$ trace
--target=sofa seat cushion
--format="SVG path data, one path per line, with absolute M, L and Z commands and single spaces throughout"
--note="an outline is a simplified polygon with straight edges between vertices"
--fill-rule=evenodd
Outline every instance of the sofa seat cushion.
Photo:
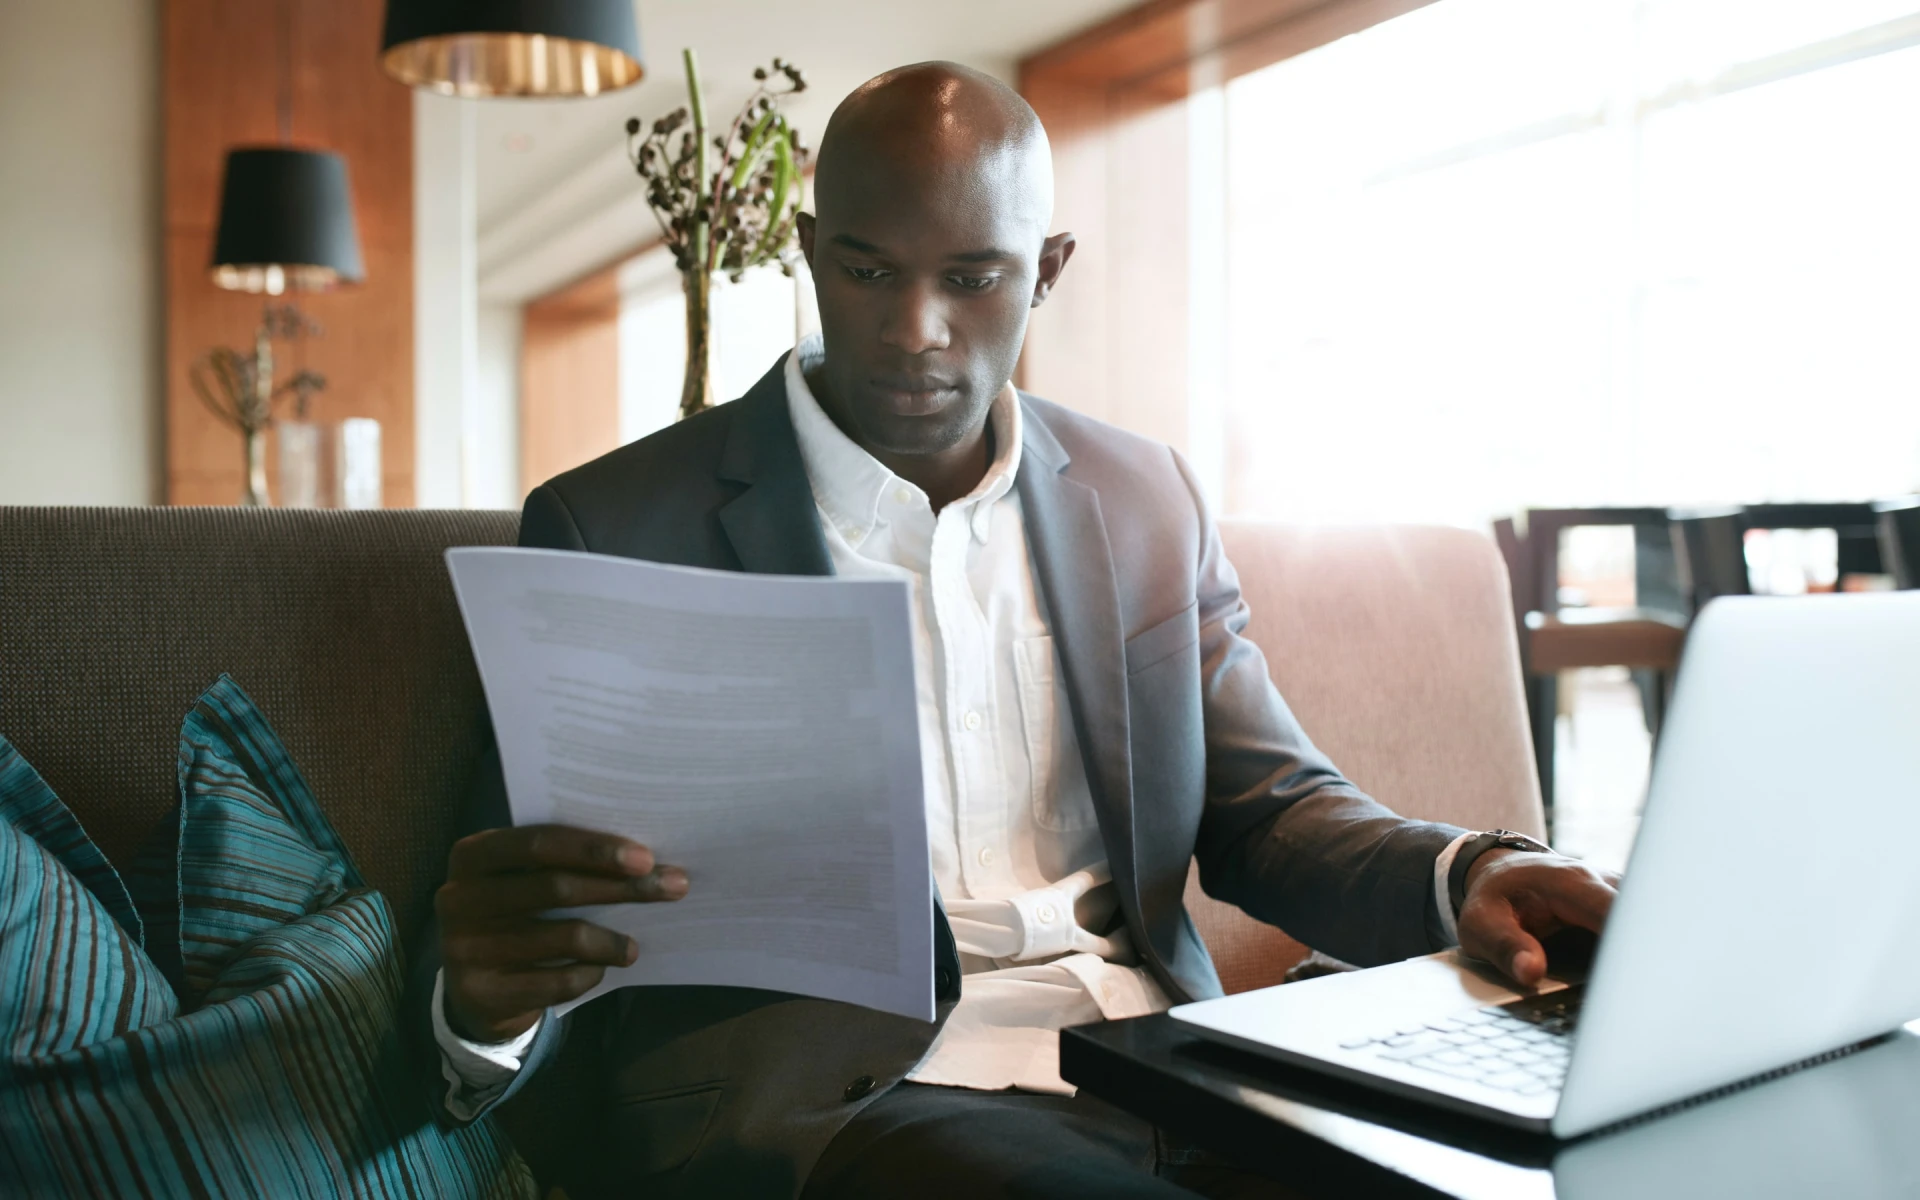
M 534 1194 L 530 1175 L 493 1123 L 443 1131 L 417 1086 L 399 1030 L 404 967 L 386 899 L 366 885 L 271 728 L 236 684 L 224 677 L 195 704 L 180 733 L 178 819 L 129 890 L 11 745 L 0 751 L 0 866 L 0 951 L 10 980 L 31 980 L 0 998 L 0 1192 L 32 1195 L 521 1197 Z M 15 950 L 14 930 L 30 930 L 41 951 Z M 130 893 L 146 911 L 116 920 Z

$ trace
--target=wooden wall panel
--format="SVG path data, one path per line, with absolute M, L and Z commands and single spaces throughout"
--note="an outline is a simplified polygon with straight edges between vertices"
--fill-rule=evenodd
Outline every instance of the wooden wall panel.
M 521 357 L 521 491 L 528 491 L 561 472 L 610 451 L 620 444 L 619 343 L 620 300 L 617 264 L 525 305 Z
M 163 22 L 167 335 L 166 494 L 170 504 L 231 504 L 240 496 L 243 470 L 239 435 L 206 414 L 189 385 L 189 365 L 215 345 L 249 349 L 265 298 L 221 291 L 207 277 L 226 150 L 237 144 L 277 144 L 278 30 L 282 2 L 289 5 L 293 23 L 294 145 L 338 151 L 346 156 L 367 273 L 366 283 L 327 294 L 291 296 L 326 332 L 303 348 L 307 366 L 329 377 L 329 387 L 316 402 L 315 415 L 329 420 L 362 415 L 381 421 L 384 501 L 391 506 L 412 505 L 414 472 L 412 102 L 410 91 L 385 77 L 377 61 L 384 0 L 166 0 Z M 280 378 L 294 364 L 281 345 Z

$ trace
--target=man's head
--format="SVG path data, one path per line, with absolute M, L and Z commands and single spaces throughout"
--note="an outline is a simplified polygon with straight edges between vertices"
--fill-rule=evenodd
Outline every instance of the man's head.
M 1029 310 L 1042 301 L 1072 252 L 1072 235 L 1047 236 L 1052 207 L 1052 175 L 1047 139 L 1034 112 L 1015 92 L 991 77 L 955 64 L 935 62 L 901 68 L 873 79 L 847 97 L 832 116 L 820 146 L 814 182 L 816 214 L 800 217 L 799 238 L 814 277 L 827 354 L 821 370 L 821 402 L 854 439 L 885 455 L 937 455 L 960 446 L 981 428 L 993 399 L 1009 380 L 1024 338 Z

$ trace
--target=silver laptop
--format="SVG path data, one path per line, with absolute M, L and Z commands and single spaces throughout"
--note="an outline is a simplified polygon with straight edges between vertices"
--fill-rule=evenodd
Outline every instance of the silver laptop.
M 1454 952 L 1173 1008 L 1170 1015 L 1209 1039 L 1507 1124 L 1569 1138 L 1721 1088 L 1858 1047 L 1920 1016 L 1920 871 L 1912 866 L 1920 845 L 1920 592 L 1838 596 L 1730 598 L 1710 603 L 1696 620 L 1655 761 L 1645 815 L 1609 926 L 1584 980 L 1554 977 L 1527 995 Z

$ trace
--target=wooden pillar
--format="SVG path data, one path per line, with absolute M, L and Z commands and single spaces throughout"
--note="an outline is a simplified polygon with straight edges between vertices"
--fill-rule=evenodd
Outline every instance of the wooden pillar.
M 319 295 L 286 295 L 326 331 L 303 346 L 304 365 L 329 379 L 312 413 L 319 418 L 372 417 L 381 422 L 384 500 L 388 506 L 412 505 L 414 465 L 412 95 L 385 76 L 377 61 L 384 0 L 165 0 L 163 26 L 166 302 L 166 498 L 173 504 L 232 504 L 242 492 L 241 436 L 206 413 L 189 385 L 190 365 L 215 345 L 249 349 L 266 298 L 219 290 L 208 273 L 226 151 L 237 144 L 277 145 L 281 4 L 291 16 L 293 104 L 292 145 L 338 151 L 347 161 L 367 275 L 366 283 Z M 284 347 L 277 347 L 280 378 L 299 363 Z

